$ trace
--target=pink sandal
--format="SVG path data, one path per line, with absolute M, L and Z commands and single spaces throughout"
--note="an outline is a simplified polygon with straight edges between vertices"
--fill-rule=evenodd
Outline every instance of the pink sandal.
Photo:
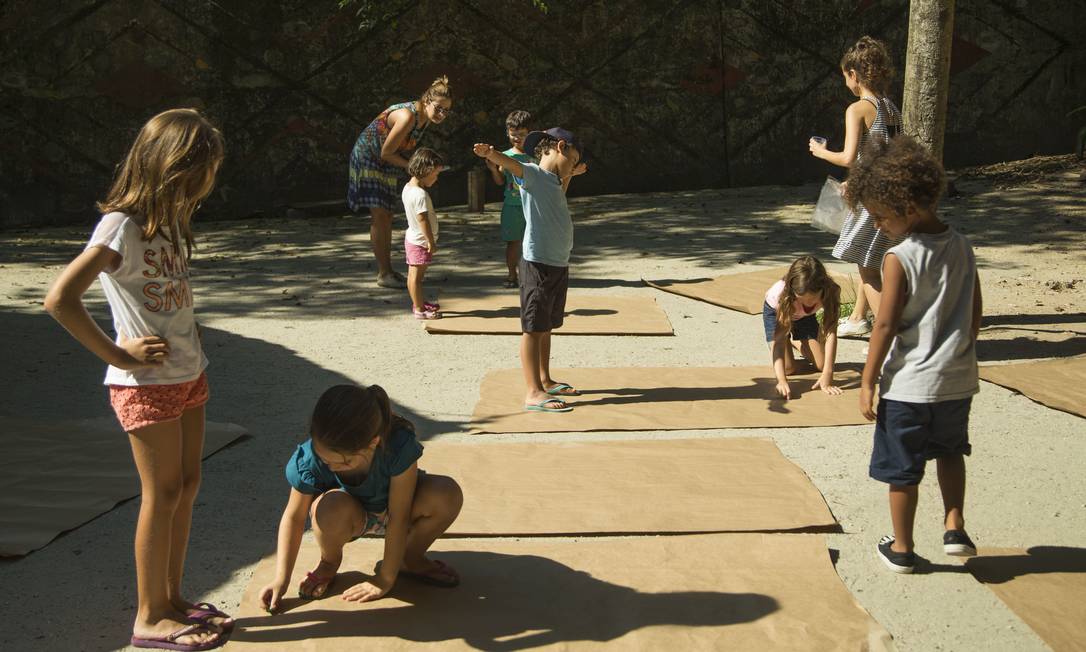
M 412 308 L 413 316 L 418 320 L 433 320 L 442 318 L 442 315 L 439 311 L 428 308 L 424 306 L 424 310 L 419 311 Z

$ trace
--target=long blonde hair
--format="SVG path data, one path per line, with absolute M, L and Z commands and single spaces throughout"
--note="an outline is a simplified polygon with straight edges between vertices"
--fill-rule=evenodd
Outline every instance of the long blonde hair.
M 811 256 L 805 256 L 794 260 L 783 280 L 785 286 L 780 296 L 777 309 L 778 332 L 791 333 L 795 299 L 800 295 L 810 293 L 817 293 L 821 299 L 823 310 L 823 316 L 820 328 L 820 339 L 825 337 L 829 329 L 835 329 L 839 318 L 840 304 L 840 287 L 829 275 L 821 262 Z
M 157 114 L 144 125 L 118 169 L 110 191 L 105 199 L 96 205 L 102 213 L 117 211 L 126 213 L 142 221 L 144 240 L 150 240 L 160 234 L 173 244 L 175 252 L 180 252 L 180 241 L 184 239 L 187 256 L 191 256 L 193 245 L 191 218 L 201 200 L 209 194 L 213 186 L 215 172 L 224 155 L 224 141 L 220 132 L 195 109 L 173 109 Z

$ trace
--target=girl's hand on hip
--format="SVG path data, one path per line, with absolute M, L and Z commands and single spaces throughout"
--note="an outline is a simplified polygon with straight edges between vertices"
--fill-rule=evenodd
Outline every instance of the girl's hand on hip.
M 780 397 L 786 399 L 790 399 L 790 387 L 788 381 L 781 381 L 777 383 L 775 388 Z
M 860 410 L 862 415 L 868 420 L 872 421 L 876 419 L 876 414 L 874 406 L 873 388 L 861 387 L 860 394 Z
M 355 585 L 349 588 L 343 593 L 342 598 L 349 601 L 366 602 L 376 600 L 386 595 L 392 587 L 392 583 L 384 581 L 379 576 L 372 579 Z
M 149 366 L 161 365 L 169 356 L 169 344 L 166 340 L 158 336 L 147 336 L 138 338 L 122 338 L 119 345 L 126 355 L 120 360 L 115 362 L 113 366 L 122 369 L 129 370 Z
M 436 253 L 437 249 L 437 244 L 429 240 L 426 245 L 427 250 L 431 255 Z
M 811 390 L 820 389 L 825 393 L 829 395 L 842 395 L 842 389 L 834 385 L 832 378 L 825 378 L 821 377 L 812 385 Z

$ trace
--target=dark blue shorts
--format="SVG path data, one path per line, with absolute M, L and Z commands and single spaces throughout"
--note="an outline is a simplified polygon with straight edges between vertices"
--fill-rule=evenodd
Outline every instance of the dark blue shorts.
M 519 265 L 521 321 L 522 332 L 548 332 L 563 326 L 568 285 L 568 267 L 557 267 L 527 260 L 522 258 Z
M 883 399 L 878 402 L 874 442 L 869 471 L 871 478 L 894 485 L 916 485 L 921 483 L 927 460 L 956 455 L 970 455 L 971 449 L 968 434 L 968 423 L 972 397 L 932 403 L 914 403 Z
M 791 339 L 798 341 L 818 339 L 819 331 L 819 325 L 815 313 L 792 322 Z M 773 341 L 777 323 L 777 310 L 773 308 L 767 303 L 763 303 L 763 324 L 767 343 Z

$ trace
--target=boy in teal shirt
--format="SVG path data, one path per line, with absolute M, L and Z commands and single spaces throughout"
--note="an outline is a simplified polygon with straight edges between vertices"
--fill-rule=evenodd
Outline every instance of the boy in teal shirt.
M 526 226 L 519 187 L 510 171 L 487 159 L 486 163 L 496 184 L 504 186 L 504 197 L 500 223 L 501 238 L 506 244 L 507 278 L 503 285 L 507 288 L 515 288 L 519 286 L 518 272 L 522 243 Z M 516 109 L 507 116 L 506 121 L 507 135 L 512 147 L 504 151 L 503 154 L 521 163 L 532 162 L 533 158 L 522 149 L 525 137 L 529 134 L 528 125 L 532 116 L 526 111 Z

